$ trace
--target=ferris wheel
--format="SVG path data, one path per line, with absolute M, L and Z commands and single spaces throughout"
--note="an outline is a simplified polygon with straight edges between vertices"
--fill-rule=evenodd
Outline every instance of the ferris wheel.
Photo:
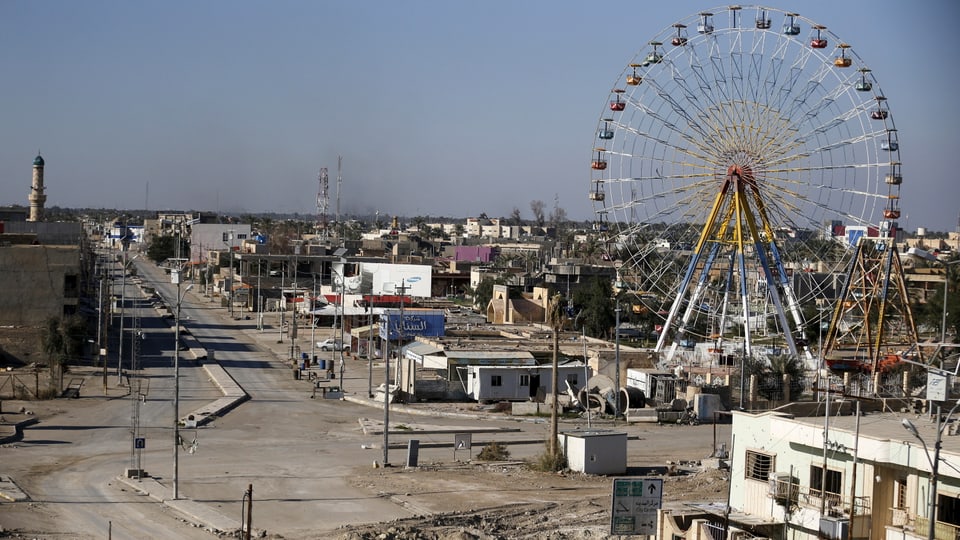
M 891 238 L 898 227 L 901 168 L 897 132 L 885 98 L 871 70 L 846 41 L 798 14 L 764 7 L 732 6 L 695 14 L 661 30 L 630 61 L 615 82 L 598 121 L 592 154 L 590 193 L 596 217 L 595 228 L 604 234 L 611 257 L 622 262 L 618 285 L 634 294 L 635 308 L 652 315 L 658 336 L 656 349 L 670 359 L 677 349 L 696 343 L 720 341 L 724 335 L 738 335 L 747 356 L 760 334 L 772 331 L 784 336 L 780 346 L 813 364 L 810 344 L 799 336 L 837 286 L 836 275 L 843 272 L 860 237 Z

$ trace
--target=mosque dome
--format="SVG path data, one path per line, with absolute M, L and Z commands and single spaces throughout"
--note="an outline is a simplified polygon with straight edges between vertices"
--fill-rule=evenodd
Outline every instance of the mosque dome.
M 36 167 L 43 167 L 44 165 L 44 160 L 41 155 L 38 154 L 34 160 L 32 164 Z

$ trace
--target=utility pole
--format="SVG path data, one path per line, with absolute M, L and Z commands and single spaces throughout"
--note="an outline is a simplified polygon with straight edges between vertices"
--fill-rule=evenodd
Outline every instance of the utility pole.
M 248 484 L 248 487 L 244 494 L 244 499 L 243 504 L 246 504 L 245 508 L 242 507 L 241 518 L 241 532 L 243 532 L 242 540 L 251 540 L 252 520 L 252 495 L 253 491 L 252 484 Z
M 371 296 L 367 303 L 368 317 L 368 345 L 367 349 L 368 367 L 368 397 L 373 397 L 372 386 L 373 356 L 373 336 L 372 313 L 372 293 Z
M 398 360 L 396 369 L 399 377 L 401 366 L 400 352 L 402 351 L 404 335 L 404 314 L 405 294 L 408 288 L 405 284 L 405 280 L 401 278 L 401 286 L 397 288 L 400 292 L 400 319 L 398 329 L 399 334 L 397 352 L 398 356 Z
M 125 298 L 125 286 L 126 264 L 126 254 L 125 243 L 121 242 L 122 257 L 121 268 L 121 290 L 120 313 L 120 327 L 119 332 L 120 340 L 118 350 L 118 356 L 117 377 L 118 385 L 122 385 L 122 365 L 123 353 L 124 331 L 124 322 L 125 314 L 124 310 Z
M 183 264 L 179 257 L 180 239 L 178 234 L 177 243 L 177 269 L 170 274 L 176 286 L 174 368 L 174 393 L 173 428 L 173 499 L 177 500 L 179 496 L 179 455 L 180 441 L 179 426 L 180 422 L 179 413 L 179 362 L 180 340 L 180 325 L 181 307 L 184 296 L 194 285 L 189 285 L 181 292 Z
M 278 301 L 278 318 L 279 338 L 277 343 L 283 343 L 283 316 L 285 309 L 285 298 L 284 293 L 286 265 L 286 256 L 284 256 L 283 265 L 281 269 L 281 292 L 280 301 Z
M 98 311 L 97 334 L 96 344 L 98 357 L 98 361 L 102 363 L 102 377 L 104 396 L 108 391 L 108 375 L 107 362 L 104 356 L 103 342 L 102 341 L 104 324 L 103 323 L 103 312 L 104 308 L 103 299 L 105 280 L 101 274 L 99 282 L 98 299 Z
M 620 335 L 619 331 L 620 327 L 620 319 L 621 311 L 619 299 L 617 299 L 615 312 L 616 316 L 615 331 L 615 365 L 616 369 L 615 378 L 615 391 L 614 400 L 615 422 L 619 417 L 621 412 L 620 409 L 620 390 L 621 386 L 620 375 Z
M 311 352 L 310 357 L 311 361 L 314 361 L 316 357 L 315 349 L 316 345 L 316 338 L 315 334 L 316 328 L 316 299 L 317 295 L 316 288 L 316 272 L 311 272 L 313 280 L 313 295 L 310 302 L 311 324 Z
M 384 422 L 382 452 L 383 467 L 387 467 L 389 462 L 389 394 L 390 372 L 389 346 L 391 334 L 390 322 L 390 313 L 386 312 L 386 327 L 384 351 L 385 369 L 384 398 Z
M 233 290 L 234 292 L 233 280 L 233 228 L 228 231 L 229 236 L 226 238 L 230 241 L 227 245 L 227 253 L 230 257 L 230 280 L 227 289 L 227 301 L 228 299 L 227 309 L 230 313 L 230 318 L 233 319 Z
M 263 314 L 262 309 L 263 303 L 261 297 L 261 285 L 262 263 L 262 259 L 257 258 L 257 264 L 258 268 L 257 275 L 257 287 L 256 306 L 258 325 L 258 330 L 263 331 Z
M 341 310 L 339 340 L 340 340 L 339 355 L 339 365 L 340 385 L 342 389 L 344 384 L 343 380 L 345 366 L 344 353 L 345 344 L 344 339 L 345 305 L 344 307 L 345 294 L 345 276 L 344 274 L 345 264 L 341 266 L 340 302 L 340 308 Z

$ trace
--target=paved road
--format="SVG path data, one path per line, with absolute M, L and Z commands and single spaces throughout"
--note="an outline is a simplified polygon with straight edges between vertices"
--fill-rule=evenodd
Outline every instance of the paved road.
M 255 320 L 233 320 L 218 302 L 193 290 L 186 293 L 182 307 L 182 324 L 215 355 L 217 360 L 251 397 L 224 416 L 198 429 L 180 430 L 185 442 L 179 458 L 179 490 L 181 495 L 240 523 L 244 490 L 254 485 L 254 527 L 289 538 L 317 537 L 342 525 L 394 519 L 418 513 L 416 509 L 380 492 L 376 485 L 356 482 L 357 472 L 370 469 L 382 456 L 382 433 L 376 430 L 383 410 L 345 401 L 314 398 L 310 381 L 295 379 L 288 359 L 289 341 L 278 343 L 278 329 L 257 330 Z M 86 385 L 83 399 L 52 403 L 61 413 L 46 415 L 38 426 L 28 429 L 23 442 L 3 450 L 2 473 L 10 475 L 40 506 L 0 506 L 0 526 L 24 526 L 20 520 L 45 516 L 44 531 L 75 534 L 57 538 L 104 538 L 110 521 L 114 538 L 174 537 L 188 539 L 212 536 L 187 524 L 171 509 L 121 486 L 115 478 L 132 465 L 131 419 L 134 401 L 122 396 L 111 374 L 108 396 L 97 395 L 99 383 Z M 172 328 L 152 307 L 139 310 L 144 333 L 141 378 L 144 397 L 140 407 L 140 434 L 148 442 L 139 464 L 165 487 L 173 485 Z M 478 426 L 518 430 L 492 436 L 475 434 L 474 441 L 543 441 L 548 428 L 547 422 L 520 422 L 507 418 L 476 421 L 448 416 L 430 417 L 403 413 L 399 409 L 391 412 L 391 442 L 401 446 L 412 437 L 421 440 L 420 464 L 453 462 L 452 433 Z M 221 396 L 198 363 L 181 354 L 181 414 Z M 366 360 L 349 359 L 344 380 L 338 382 L 353 396 L 366 397 L 368 376 Z M 709 425 L 693 431 L 677 431 L 666 438 L 644 435 L 645 428 L 631 428 L 650 448 L 676 443 L 676 434 L 695 436 L 699 445 L 710 449 Z M 171 300 L 176 292 L 160 269 L 137 260 L 143 281 Z M 521 459 L 542 453 L 542 443 L 511 445 L 512 457 Z M 390 464 L 403 465 L 405 450 L 391 449 Z M 383 364 L 374 364 L 374 387 L 383 381 Z M 309 352 L 310 330 L 301 332 L 300 347 Z M 331 328 L 317 331 L 316 339 L 330 338 Z M 365 433 L 361 425 L 373 426 L 375 432 Z M 658 459 L 670 453 L 659 448 Z M 331 361 L 340 353 L 325 353 Z M 127 316 L 137 310 L 131 302 Z

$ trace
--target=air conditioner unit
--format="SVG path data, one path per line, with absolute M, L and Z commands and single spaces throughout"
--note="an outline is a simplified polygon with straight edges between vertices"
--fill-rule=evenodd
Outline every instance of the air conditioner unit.
M 849 519 L 845 518 L 829 517 L 822 517 L 820 520 L 820 532 L 822 537 L 833 540 L 839 540 L 847 538 L 849 527 Z
M 793 500 L 792 495 L 796 494 L 791 476 L 787 473 L 771 472 L 768 477 L 769 485 L 768 496 L 778 501 L 788 501 Z

